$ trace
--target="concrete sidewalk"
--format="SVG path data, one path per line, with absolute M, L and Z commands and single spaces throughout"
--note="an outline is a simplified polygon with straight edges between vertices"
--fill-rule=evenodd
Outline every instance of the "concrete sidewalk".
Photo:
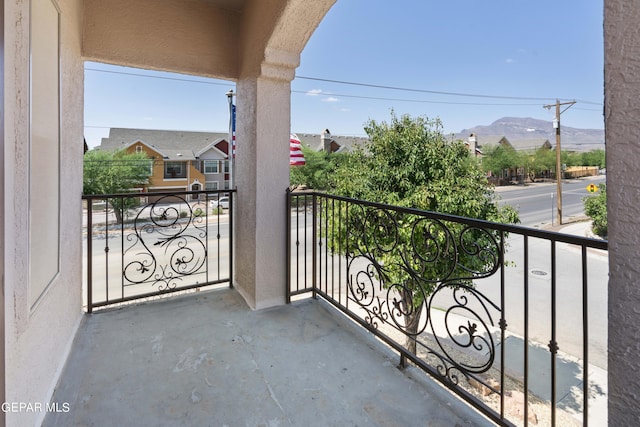
M 558 387 L 558 406 L 570 413 L 574 413 L 577 420 L 581 420 L 582 405 L 583 371 L 583 364 L 581 360 L 559 352 L 556 364 Z M 594 365 L 590 364 L 588 369 L 590 397 L 589 402 L 589 421 L 591 425 L 603 426 L 607 425 L 607 402 L 608 378 L 606 370 Z M 531 391 L 539 397 L 546 400 L 550 400 L 550 391 L 548 387 L 550 375 L 550 355 L 547 347 L 542 345 L 529 344 L 530 369 L 537 371 L 540 375 L 533 375 L 529 377 Z M 545 227 L 545 230 L 566 234 L 595 239 L 602 239 L 594 234 L 591 228 L 592 223 L 587 216 L 574 222 Z M 505 342 L 506 352 L 516 360 L 522 357 L 513 357 L 514 353 L 518 354 L 523 351 L 523 341 L 521 337 L 511 336 Z M 524 378 L 523 366 L 519 365 L 510 366 L 508 362 L 506 367 L 510 374 L 517 378 Z M 607 251 L 593 249 L 589 251 L 604 257 L 608 256 Z

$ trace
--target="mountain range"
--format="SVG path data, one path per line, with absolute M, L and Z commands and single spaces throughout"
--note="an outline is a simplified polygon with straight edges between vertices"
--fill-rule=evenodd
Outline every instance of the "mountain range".
M 542 120 L 531 118 L 504 117 L 499 119 L 487 126 L 480 125 L 469 129 L 464 129 L 453 136 L 457 139 L 466 140 L 472 132 L 480 138 L 483 136 L 505 136 L 507 140 L 512 141 L 543 138 L 548 140 L 554 147 L 556 143 L 556 134 L 551 121 Z M 571 151 L 588 151 L 605 148 L 604 129 L 583 129 L 561 126 L 561 149 Z

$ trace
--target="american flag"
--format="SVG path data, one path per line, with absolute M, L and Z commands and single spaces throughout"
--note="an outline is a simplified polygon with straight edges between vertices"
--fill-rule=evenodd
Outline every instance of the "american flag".
M 305 165 L 305 161 L 303 153 L 301 147 L 301 142 L 298 137 L 294 134 L 290 134 L 290 166 L 298 166 Z

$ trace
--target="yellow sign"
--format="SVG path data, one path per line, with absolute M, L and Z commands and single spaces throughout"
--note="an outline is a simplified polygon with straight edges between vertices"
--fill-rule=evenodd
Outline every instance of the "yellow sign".
M 599 187 L 594 184 L 589 184 L 586 188 L 588 192 L 593 193 L 597 192 Z

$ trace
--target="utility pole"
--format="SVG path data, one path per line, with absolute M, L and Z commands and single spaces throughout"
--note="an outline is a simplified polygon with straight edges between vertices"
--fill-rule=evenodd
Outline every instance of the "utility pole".
M 561 114 L 576 103 L 575 101 L 566 102 L 562 103 L 557 99 L 555 104 L 545 105 L 542 107 L 549 109 L 555 105 L 555 117 L 553 121 L 553 126 L 556 132 L 556 169 L 557 191 L 557 221 L 559 225 L 563 225 L 562 214 L 562 182 L 561 147 L 561 142 L 560 119 Z M 561 106 L 568 105 L 565 109 L 561 111 Z

